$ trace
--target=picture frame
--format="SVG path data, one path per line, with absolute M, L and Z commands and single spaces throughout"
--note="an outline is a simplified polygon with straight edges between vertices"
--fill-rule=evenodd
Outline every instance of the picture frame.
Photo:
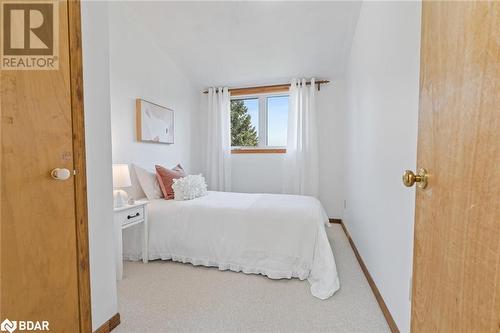
M 168 144 L 174 144 L 174 110 L 140 98 L 136 98 L 136 133 L 138 141 L 145 142 Z

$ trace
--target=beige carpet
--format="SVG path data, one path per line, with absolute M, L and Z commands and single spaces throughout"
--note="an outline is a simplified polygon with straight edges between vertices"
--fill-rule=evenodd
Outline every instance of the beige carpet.
M 371 332 L 389 332 L 389 329 L 344 233 L 340 225 L 336 224 L 327 230 L 337 263 L 342 288 L 330 299 L 323 301 L 315 298 L 310 294 L 308 281 L 292 280 L 272 280 L 260 275 L 249 275 L 227 271 L 220 271 L 215 268 L 195 267 L 189 264 L 155 261 L 145 265 L 138 262 L 126 262 L 124 266 L 124 279 L 118 283 L 119 311 L 121 315 L 121 324 L 113 331 L 118 333 L 131 332 L 135 333 L 150 332 Z

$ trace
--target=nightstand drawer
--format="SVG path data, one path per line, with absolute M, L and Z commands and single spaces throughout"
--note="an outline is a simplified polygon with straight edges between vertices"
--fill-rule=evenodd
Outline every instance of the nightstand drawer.
M 119 213 L 119 218 L 121 222 L 122 226 L 124 226 L 144 219 L 144 207 L 138 207 L 136 208 L 128 209 Z

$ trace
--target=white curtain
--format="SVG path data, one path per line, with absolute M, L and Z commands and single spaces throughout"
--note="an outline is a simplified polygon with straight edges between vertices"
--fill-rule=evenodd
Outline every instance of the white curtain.
M 231 191 L 231 169 L 230 158 L 231 150 L 230 127 L 230 95 L 227 87 L 223 88 L 209 88 L 208 93 L 208 100 L 206 148 L 206 174 L 208 189 L 218 191 Z
M 306 79 L 299 80 L 293 79 L 290 88 L 287 142 L 287 151 L 285 157 L 285 165 L 283 189 L 284 193 L 293 194 L 308 195 L 318 197 L 319 189 L 318 172 L 319 174 L 318 157 L 317 130 L 315 102 L 315 80 L 311 78 L 311 85 L 306 85 Z

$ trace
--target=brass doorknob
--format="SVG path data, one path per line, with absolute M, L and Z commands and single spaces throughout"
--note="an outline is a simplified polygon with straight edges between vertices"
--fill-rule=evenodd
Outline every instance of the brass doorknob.
M 408 187 L 410 187 L 417 183 L 417 186 L 423 189 L 426 188 L 428 180 L 427 170 L 423 168 L 422 168 L 418 170 L 417 174 L 416 174 L 410 170 L 405 170 L 405 171 L 402 177 L 404 185 Z
M 68 169 L 62 168 L 56 168 L 52 170 L 51 170 L 50 174 L 53 179 L 58 180 L 64 180 L 62 181 L 69 179 L 71 175 L 71 173 Z

